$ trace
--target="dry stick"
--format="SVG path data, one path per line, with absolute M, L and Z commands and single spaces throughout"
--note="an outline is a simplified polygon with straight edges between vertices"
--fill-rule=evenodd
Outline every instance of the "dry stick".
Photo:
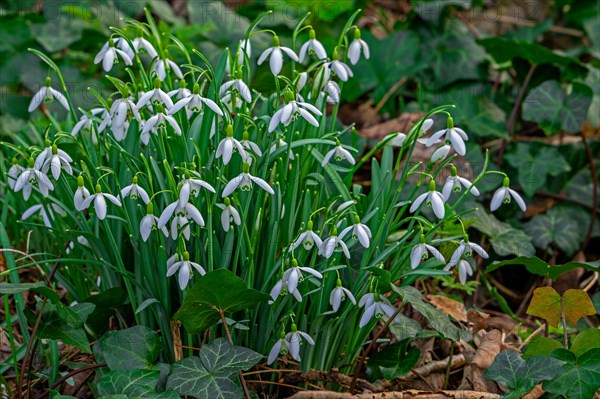
M 25 354 L 23 358 L 19 379 L 20 383 L 17 390 L 17 398 L 22 399 L 23 389 L 23 384 L 25 376 L 25 371 L 29 365 L 29 357 L 35 337 L 38 328 L 41 321 L 42 315 L 46 305 L 48 299 L 44 299 L 41 306 L 35 322 L 29 342 L 28 342 Z M 29 378 L 28 381 L 29 384 Z
M 520 350 L 531 341 L 531 340 L 545 329 L 545 324 L 542 324 L 542 325 L 529 335 L 518 348 Z
M 574 198 L 559 194 L 545 191 L 537 191 L 536 194 L 551 198 L 557 199 L 563 201 L 572 203 L 591 210 L 593 211 L 600 212 L 600 208 L 598 207 Z
M 224 313 L 222 309 L 219 309 L 219 312 L 227 337 L 230 344 L 233 345 L 232 337 L 231 336 L 226 320 Z M 244 392 L 244 395 L 246 399 L 250 399 L 250 396 L 242 371 L 240 371 L 239 374 L 240 381 Z
M 452 360 L 454 353 L 455 345 L 455 341 L 452 341 L 450 351 L 448 365 L 446 369 L 446 371 L 442 388 L 443 390 L 447 389 L 449 380 L 450 373 L 452 365 Z
M 565 313 L 564 308 L 563 302 L 562 300 L 560 301 L 561 307 L 561 315 L 563 330 L 564 341 L 564 345 L 565 349 L 569 349 L 568 340 L 568 335 L 567 330 Z
M 404 305 L 403 303 L 396 311 L 388 320 L 384 325 L 373 338 L 372 340 L 361 357 L 354 372 L 350 386 L 349 390 L 351 394 L 354 394 L 354 390 L 358 376 L 362 368 L 363 364 L 376 343 L 378 338 L 382 335 L 385 330 L 391 323 L 401 311 Z
M 580 251 L 584 251 L 586 248 L 591 238 L 596 217 L 597 217 L 598 189 L 598 178 L 593 156 L 591 150 L 589 143 L 586 138 L 585 133 L 581 132 L 582 141 L 583 141 L 586 153 L 590 167 L 593 187 L 593 205 L 591 218 L 589 226 L 584 241 L 581 246 Z
M 375 113 L 380 113 L 379 112 L 383 107 L 392 95 L 409 79 L 407 77 L 403 77 L 395 83 L 384 95 L 380 101 L 378 103 L 374 109 Z
M 324 391 L 305 391 L 294 394 L 288 399 L 499 399 L 501 395 L 489 393 L 473 391 L 461 390 L 456 391 L 444 390 L 434 392 L 417 390 L 413 390 L 404 391 L 360 394 L 354 395 L 347 393 Z
M 90 365 L 78 368 L 66 374 L 52 384 L 47 391 L 42 392 L 41 394 L 36 397 L 36 399 L 44 399 L 49 393 L 49 391 L 54 389 L 59 386 L 68 379 L 79 373 L 87 371 L 106 366 L 107 364 L 103 362 L 103 363 L 92 364 Z

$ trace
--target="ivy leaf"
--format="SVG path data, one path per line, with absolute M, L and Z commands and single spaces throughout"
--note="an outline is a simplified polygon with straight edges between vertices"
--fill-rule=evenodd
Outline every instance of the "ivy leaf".
M 381 351 L 370 356 L 367 366 L 367 378 L 372 381 L 382 378 L 389 380 L 405 375 L 414 367 L 419 360 L 421 352 L 418 348 L 407 348 L 407 340 L 384 347 Z
M 536 336 L 526 345 L 525 351 L 523 355 L 523 359 L 528 359 L 536 356 L 545 355 L 549 355 L 553 350 L 564 347 L 559 341 L 548 337 L 540 336 Z
M 502 397 L 506 399 L 519 398 L 531 391 L 538 383 L 554 378 L 557 373 L 558 369 L 563 363 L 562 361 L 550 356 L 537 356 L 525 362 L 515 351 L 505 350 L 496 356 L 493 363 L 483 374 L 487 379 L 492 380 L 510 389 L 511 390 Z
M 560 55 L 539 44 L 518 40 L 514 40 L 502 37 L 491 37 L 477 40 L 477 43 L 483 47 L 487 53 L 491 55 L 498 64 L 504 64 L 510 62 L 515 58 L 521 58 L 526 60 L 533 64 L 556 64 L 573 68 L 585 69 L 580 62 L 575 58 Z
M 577 262 L 573 261 L 562 265 L 548 265 L 546 262 L 539 258 L 534 256 L 528 257 L 523 256 L 512 259 L 501 261 L 496 261 L 490 264 L 486 269 L 488 273 L 508 265 L 523 265 L 531 273 L 552 279 L 554 282 L 560 275 L 580 267 L 593 271 L 597 271 L 600 266 L 600 261 L 588 262 Z
M 529 92 L 523 103 L 523 119 L 529 121 L 538 123 L 548 135 L 556 133 L 563 130 L 569 133 L 574 133 L 578 132 L 586 118 L 588 110 L 592 100 L 593 92 L 587 85 L 576 82 L 572 84 L 571 92 L 567 97 L 561 87 L 559 82 L 554 80 L 550 80 L 544 82 L 540 85 Z
M 565 212 L 560 208 L 552 208 L 545 214 L 537 215 L 524 225 L 525 232 L 531 236 L 536 247 L 547 250 L 550 244 L 554 243 L 569 256 L 573 255 L 578 249 L 584 238 L 582 230 L 576 220 L 569 217 L 569 213 Z
M 167 382 L 167 389 L 176 391 L 181 396 L 188 395 L 198 398 L 227 399 L 241 397 L 243 393 L 240 386 L 238 376 L 240 371 L 249 369 L 262 359 L 262 355 L 246 348 L 229 344 L 225 339 L 219 338 L 212 343 L 202 346 L 198 356 L 188 357 L 172 365 L 171 372 Z
M 546 319 L 550 326 L 557 327 L 563 312 L 567 321 L 574 326 L 581 317 L 588 315 L 595 314 L 596 311 L 588 295 L 585 291 L 577 289 L 569 289 L 561 296 L 551 287 L 540 287 L 535 290 L 530 304 L 527 310 L 528 314 Z
M 472 226 L 489 237 L 490 242 L 495 252 L 500 256 L 516 255 L 517 256 L 530 256 L 535 254 L 535 249 L 531 243 L 532 238 L 521 230 L 513 228 L 511 225 L 500 221 L 492 214 L 480 208 L 472 214 L 475 219 L 475 223 Z
M 173 318 L 181 321 L 189 333 L 194 334 L 202 332 L 220 319 L 219 311 L 228 312 L 235 312 L 252 307 L 262 301 L 270 299 L 269 295 L 247 287 L 246 282 L 227 269 L 218 269 L 204 275 L 184 296 L 183 303 Z
M 394 291 L 399 294 L 403 301 L 409 304 L 426 318 L 431 326 L 433 328 L 445 338 L 457 341 L 466 338 L 464 337 L 469 334 L 454 325 L 449 319 L 447 315 L 438 310 L 433 306 L 423 301 L 421 292 L 412 286 L 406 286 L 398 287 L 392 284 L 391 286 Z
M 60 299 L 57 293 L 52 289 L 46 285 L 43 281 L 32 283 L 16 283 L 0 282 L 0 295 L 12 295 L 26 291 L 34 291 L 39 293 L 49 299 L 53 303 L 59 302 Z
M 565 349 L 558 349 L 552 352 L 552 356 L 563 361 L 563 365 L 559 368 L 556 377 L 552 380 L 544 382 L 543 386 L 543 390 L 547 392 L 563 395 L 568 399 L 580 399 L 591 398 L 600 387 L 600 349 L 595 348 L 588 351 L 577 358 L 574 353 Z
M 90 328 L 97 336 L 101 335 L 108 327 L 108 319 L 114 315 L 116 310 L 124 304 L 127 299 L 127 294 L 121 287 L 114 287 L 95 295 L 90 296 L 83 301 L 85 303 L 91 303 L 96 305 L 94 311 L 86 321 L 86 326 Z
M 580 318 L 589 315 L 593 315 L 597 313 L 589 296 L 585 291 L 578 289 L 569 289 L 563 293 L 562 299 L 563 307 L 566 319 L 572 326 L 576 325 Z
M 596 328 L 590 328 L 580 332 L 574 339 L 571 346 L 570 350 L 578 356 L 580 356 L 589 350 L 596 348 L 600 348 L 600 330 Z
M 415 338 L 422 330 L 421 325 L 415 320 L 405 316 L 399 313 L 398 317 L 400 321 L 399 323 L 393 322 L 389 325 L 390 332 L 396 336 L 397 340 L 402 341 L 409 338 Z
M 175 392 L 171 390 L 158 393 L 155 392 L 157 383 L 160 375 L 160 371 L 150 370 L 114 370 L 103 375 L 99 378 L 96 386 L 99 396 L 103 397 L 115 395 L 124 395 L 128 398 L 168 399 L 178 399 L 179 395 Z
M 440 17 L 446 6 L 452 5 L 461 7 L 465 9 L 470 9 L 472 5 L 472 0 L 418 0 L 414 2 L 414 7 L 415 11 L 420 17 L 426 21 L 436 23 L 440 20 Z
M 158 356 L 160 348 L 160 338 L 155 332 L 144 326 L 140 325 L 118 331 L 111 331 L 105 334 L 97 344 L 100 348 L 103 357 L 108 366 L 112 370 L 119 370 L 142 369 L 149 367 L 155 362 Z

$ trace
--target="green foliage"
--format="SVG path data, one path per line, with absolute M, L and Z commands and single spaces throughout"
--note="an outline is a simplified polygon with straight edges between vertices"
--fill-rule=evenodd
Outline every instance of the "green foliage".
M 580 332 L 573 340 L 570 350 L 578 357 L 582 355 L 586 352 L 592 349 L 596 348 L 600 348 L 600 330 L 596 328 L 591 328 Z
M 544 382 L 543 387 L 544 391 L 551 393 L 563 395 L 568 399 L 583 399 L 592 397 L 595 392 L 600 388 L 600 349 L 596 348 L 588 351 L 579 356 L 569 350 L 563 349 L 557 349 L 552 352 L 553 357 L 562 361 L 562 365 L 556 370 L 556 375 L 554 379 Z
M 261 360 L 261 355 L 249 349 L 229 344 L 225 339 L 219 338 L 210 344 L 202 346 L 197 356 L 188 357 L 172 365 L 172 371 L 167 382 L 167 389 L 176 391 L 180 395 L 185 395 L 202 398 L 227 399 L 237 397 L 241 397 L 243 393 L 240 386 L 238 375 L 240 371 L 249 369 Z
M 157 359 L 160 347 L 160 339 L 156 333 L 148 328 L 140 325 L 123 330 L 107 332 L 96 345 L 101 352 L 103 359 L 111 370 L 120 370 L 143 369 L 152 365 Z
M 43 295 L 47 298 L 53 303 L 58 302 L 60 298 L 56 292 L 52 289 L 47 286 L 43 281 L 32 283 L 16 283 L 0 282 L 0 295 L 13 295 L 27 291 L 34 291 L 39 293 Z
M 549 248 L 550 244 L 554 244 L 570 257 L 578 250 L 580 245 L 584 238 L 585 232 L 582 228 L 581 224 L 575 219 L 571 215 L 566 208 L 551 208 L 547 213 L 541 215 L 537 215 L 524 225 L 524 230 L 533 238 L 533 242 L 536 247 L 544 249 Z
M 523 265 L 531 273 L 555 280 L 561 275 L 577 268 L 580 267 L 593 271 L 597 271 L 600 266 L 600 261 L 590 262 L 580 262 L 574 261 L 561 265 L 551 265 L 539 258 L 534 256 L 530 257 L 521 256 L 513 259 L 501 261 L 496 261 L 490 264 L 486 269 L 487 272 L 491 272 L 505 266 L 514 265 Z
M 511 255 L 520 256 L 531 256 L 535 254 L 535 250 L 531 242 L 533 238 L 521 230 L 513 227 L 509 224 L 498 220 L 494 215 L 482 209 L 479 209 L 471 214 L 475 221 L 472 226 L 487 236 L 492 247 L 498 256 L 507 256 Z
M 130 399 L 137 398 L 160 399 L 178 399 L 180 396 L 175 392 L 171 390 L 157 393 L 156 390 L 160 375 L 160 371 L 150 370 L 137 370 L 120 370 L 110 371 L 99 378 L 96 387 L 100 397 L 104 397 L 114 395 L 125 395 L 125 397 Z
M 551 287 L 539 287 L 534 290 L 533 296 L 530 304 L 527 310 L 527 314 L 543 318 L 547 321 L 550 326 L 556 327 L 563 316 L 573 327 L 581 317 L 595 313 L 595 309 L 588 295 L 585 291 L 577 289 L 568 289 L 561 296 Z
M 403 340 L 403 341 L 386 346 L 378 352 L 369 356 L 369 360 L 367 364 L 367 378 L 372 381 L 383 378 L 390 380 L 400 377 L 408 373 L 416 365 L 419 360 L 421 353 L 419 349 L 414 347 L 410 348 L 407 347 L 409 340 Z
M 524 353 L 522 358 L 526 360 L 536 356 L 549 355 L 554 350 L 562 347 L 561 343 L 555 339 L 547 337 L 541 336 L 535 336 L 527 345 Z

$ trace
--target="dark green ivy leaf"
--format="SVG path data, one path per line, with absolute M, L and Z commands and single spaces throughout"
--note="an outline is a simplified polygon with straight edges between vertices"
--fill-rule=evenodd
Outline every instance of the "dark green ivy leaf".
M 112 370 L 119 370 L 142 369 L 151 366 L 156 360 L 158 356 L 160 348 L 160 338 L 155 332 L 144 326 L 140 325 L 118 331 L 111 331 L 105 334 L 97 344 L 100 348 L 103 357 L 108 366 Z
M 559 359 L 563 362 L 562 366 L 558 368 L 556 376 L 554 379 L 544 382 L 543 386 L 543 390 L 547 392 L 563 395 L 568 399 L 581 399 L 592 398 L 594 394 L 600 387 L 600 349 L 596 348 L 588 351 L 577 358 L 574 353 L 565 349 L 556 349 L 550 354 L 555 358 Z
M 560 249 L 570 256 L 576 252 L 584 238 L 584 232 L 579 224 L 565 213 L 561 211 L 561 208 L 552 208 L 545 214 L 537 215 L 524 225 L 524 231 L 533 238 L 533 244 L 538 248 L 547 250 L 552 243 L 556 244 Z

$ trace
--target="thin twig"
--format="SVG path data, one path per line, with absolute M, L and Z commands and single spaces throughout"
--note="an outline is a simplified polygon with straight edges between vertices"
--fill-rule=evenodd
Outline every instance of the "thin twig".
M 570 197 L 556 193 L 544 191 L 537 191 L 535 195 L 540 195 L 551 198 L 563 201 L 572 203 L 591 210 L 593 211 L 600 212 L 600 208 L 591 204 L 582 201 L 575 198 Z
M 29 360 L 30 354 L 35 337 L 40 324 L 43 312 L 47 303 L 47 299 L 44 299 L 41 306 L 34 325 L 32 332 L 31 337 L 27 345 L 26 351 L 23 358 L 19 379 L 20 383 L 17 390 L 18 393 L 17 398 L 21 399 L 23 392 L 23 386 L 25 375 L 25 370 L 28 369 L 29 364 Z
M 379 113 L 379 112 L 383 107 L 392 95 L 409 79 L 407 77 L 403 77 L 395 83 L 384 95 L 380 101 L 379 101 L 374 109 L 375 113 Z
M 63 376 L 54 382 L 49 388 L 49 389 L 43 392 L 35 398 L 37 399 L 43 399 L 48 395 L 50 391 L 60 386 L 63 382 L 77 374 L 87 371 L 106 366 L 106 363 L 102 362 L 103 363 L 97 363 L 75 369 L 68 373 Z
M 219 309 L 219 313 L 229 342 L 232 346 L 233 344 L 232 338 L 223 310 Z M 239 377 L 244 393 L 244 395 L 246 399 L 250 399 L 250 395 L 242 371 L 239 372 Z
M 593 156 L 592 153 L 591 148 L 587 139 L 584 132 L 581 132 L 582 140 L 585 148 L 586 154 L 590 167 L 592 180 L 593 190 L 592 196 L 593 198 L 593 205 L 591 218 L 587 232 L 584 240 L 580 248 L 580 251 L 584 251 L 586 248 L 591 238 L 596 217 L 597 217 L 598 191 L 598 178 Z

